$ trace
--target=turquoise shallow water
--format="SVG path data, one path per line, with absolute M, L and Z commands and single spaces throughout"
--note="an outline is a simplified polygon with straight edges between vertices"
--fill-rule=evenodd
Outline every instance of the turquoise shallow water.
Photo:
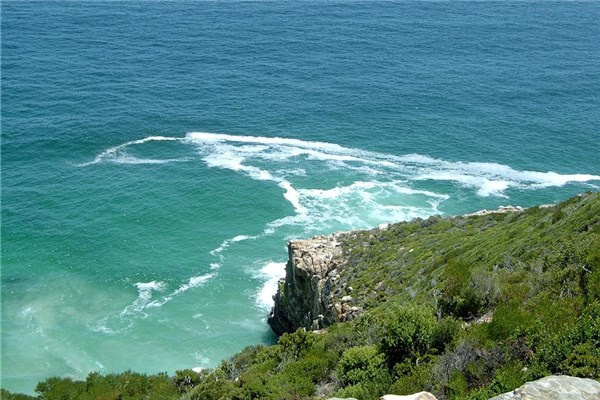
M 438 214 L 453 215 L 509 204 L 525 206 L 554 202 L 600 186 L 600 31 L 600 2 L 131 2 L 6 1 L 2 9 L 2 387 L 32 393 L 36 381 L 50 375 L 82 377 L 91 371 L 111 372 L 127 369 L 149 372 L 213 365 L 247 345 L 274 341 L 266 321 L 275 282 L 284 270 L 286 240 Z

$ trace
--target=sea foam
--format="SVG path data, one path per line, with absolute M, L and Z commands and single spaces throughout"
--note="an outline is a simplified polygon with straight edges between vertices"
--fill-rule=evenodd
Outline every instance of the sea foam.
M 185 158 L 179 159 L 143 159 L 130 155 L 125 150 L 129 147 L 155 141 L 180 141 L 181 139 L 176 137 L 154 136 L 150 136 L 142 139 L 130 141 L 117 146 L 110 147 L 97 155 L 93 161 L 79 164 L 77 166 L 84 167 L 104 162 L 107 162 L 119 164 L 161 164 L 173 162 L 189 161 Z
M 330 230 L 364 228 L 384 222 L 393 222 L 439 214 L 441 205 L 465 189 L 482 198 L 491 197 L 506 198 L 508 190 L 534 190 L 551 186 L 559 187 L 571 183 L 587 183 L 600 180 L 600 176 L 589 174 L 562 174 L 551 171 L 546 172 L 521 170 L 497 163 L 448 161 L 419 154 L 396 155 L 347 147 L 334 143 L 287 138 L 199 132 L 190 132 L 183 137 L 151 136 L 109 148 L 97 155 L 94 161 L 83 165 L 105 162 L 130 163 L 155 163 L 170 162 L 176 159 L 137 159 L 127 151 L 130 146 L 142 146 L 150 142 L 179 142 L 191 146 L 195 157 L 207 167 L 228 170 L 257 181 L 273 182 L 281 191 L 281 197 L 293 208 L 293 213 L 267 223 L 261 235 L 271 235 L 284 226 L 301 227 L 300 235 L 309 235 Z M 255 239 L 261 236 L 239 235 L 224 241 L 209 253 L 220 259 L 209 266 L 214 272 L 223 265 L 226 249 L 237 241 Z M 145 302 L 142 297 L 149 295 L 150 291 L 141 293 L 139 303 L 131 308 L 163 305 L 164 299 Z M 451 191 L 439 183 L 449 183 L 456 188 Z M 435 191 L 429 187 L 443 187 L 444 192 Z M 425 183 L 429 186 L 427 190 L 422 188 Z M 185 159 L 194 159 L 186 155 Z
M 147 303 L 146 307 L 160 307 L 172 300 L 177 296 L 188 291 L 189 290 L 201 286 L 216 275 L 216 273 L 210 273 L 206 274 L 189 278 L 188 282 L 180 285 L 176 290 L 159 300 L 155 300 L 151 302 Z
M 138 290 L 138 297 L 134 302 L 123 309 L 119 316 L 123 320 L 131 317 L 144 319 L 148 317 L 147 313 L 149 308 L 156 308 L 161 307 L 175 298 L 191 289 L 199 287 L 203 285 L 212 278 L 216 276 L 216 272 L 206 274 L 197 276 L 190 277 L 187 282 L 182 284 L 175 290 L 168 294 L 158 298 L 153 298 L 153 292 L 164 292 L 167 287 L 166 282 L 159 281 L 143 282 L 138 282 L 134 285 Z M 110 328 L 105 325 L 106 321 L 102 321 L 102 324 L 97 325 L 96 330 L 104 330 L 108 333 L 112 333 Z
M 349 176 L 356 172 L 364 178 L 383 177 L 392 182 L 400 189 L 396 194 L 409 194 L 411 183 L 423 181 L 451 182 L 461 187 L 472 189 L 480 197 L 506 197 L 506 190 L 511 188 L 530 190 L 554 186 L 559 187 L 571 183 L 581 183 L 600 181 L 600 176 L 589 174 L 562 174 L 551 171 L 546 172 L 523 170 L 516 170 L 509 166 L 496 163 L 476 162 L 451 162 L 419 154 L 397 155 L 346 147 L 335 143 L 303 140 L 294 138 L 271 137 L 199 132 L 190 132 L 184 137 L 152 136 L 127 142 L 104 150 L 90 162 L 79 165 L 84 166 L 104 162 L 131 164 L 156 164 L 180 161 L 191 161 L 189 157 L 171 159 L 140 159 L 128 153 L 126 148 L 151 142 L 176 141 L 194 146 L 203 161 L 208 167 L 232 170 L 256 180 L 273 182 L 283 190 L 282 195 L 292 206 L 297 214 L 306 214 L 311 212 L 301 191 L 313 188 L 297 188 L 289 178 L 295 176 L 294 171 L 301 171 L 300 176 L 311 176 L 328 170 L 347 171 Z M 438 198 L 447 194 L 430 192 L 421 194 Z M 345 185 L 350 188 L 363 189 L 359 186 Z M 339 185 L 333 188 L 316 190 L 337 190 Z M 310 168 L 310 163 L 316 163 L 314 167 Z M 297 167 L 302 162 L 301 168 Z
M 159 281 L 152 281 L 150 282 L 138 282 L 133 285 L 138 289 L 138 297 L 132 304 L 124 308 L 120 315 L 122 317 L 130 315 L 136 315 L 144 318 L 148 316 L 143 311 L 151 302 L 154 291 L 164 291 L 167 283 Z
M 304 156 L 309 161 L 319 161 L 334 162 L 329 167 L 368 170 L 371 175 L 383 175 L 391 178 L 402 179 L 406 182 L 429 180 L 454 182 L 462 186 L 475 189 L 478 196 L 505 196 L 505 190 L 509 188 L 532 189 L 551 186 L 561 186 L 573 182 L 581 183 L 600 180 L 600 176 L 589 174 L 561 174 L 551 171 L 547 172 L 516 170 L 509 166 L 495 163 L 477 162 L 451 162 L 418 154 L 394 155 L 345 147 L 338 144 L 277 137 L 245 136 L 196 132 L 186 134 L 185 140 L 200 147 L 211 146 L 211 155 L 206 157 L 208 165 L 217 166 L 213 159 L 219 157 L 221 167 L 245 172 L 254 179 L 275 181 L 281 186 L 289 187 L 289 183 L 281 178 L 273 175 L 271 171 L 243 164 L 253 159 L 281 163 Z M 294 198 L 296 210 L 304 210 Z M 246 148 L 247 144 L 260 145 Z
M 279 262 L 267 262 L 260 270 L 258 276 L 265 281 L 260 288 L 256 296 L 256 304 L 263 309 L 268 310 L 273 306 L 273 297 L 276 293 L 279 279 L 285 277 L 285 263 Z

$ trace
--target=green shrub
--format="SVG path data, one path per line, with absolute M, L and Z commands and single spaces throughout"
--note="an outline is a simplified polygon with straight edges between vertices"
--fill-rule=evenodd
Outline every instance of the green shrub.
M 311 332 L 307 332 L 303 329 L 300 329 L 295 332 L 290 334 L 289 333 L 285 333 L 280 337 L 278 342 L 281 352 L 281 357 L 284 362 L 294 361 L 301 357 L 306 351 L 310 349 L 315 342 L 315 334 Z
M 588 291 L 587 290 L 588 301 L 591 302 L 596 301 L 600 301 L 600 267 L 596 266 L 590 273 L 588 277 L 587 283 L 587 287 Z
M 595 347 L 600 349 L 600 302 L 595 302 L 586 308 L 577 322 L 576 326 L 578 339 L 583 342 L 584 341 L 589 343 Z
M 596 302 L 587 307 L 577 321 L 575 326 L 568 325 L 542 344 L 535 358 L 535 368 L 542 373 L 562 373 L 585 377 L 600 377 L 600 303 Z
M 240 376 L 238 383 L 240 387 L 240 398 L 245 399 L 273 399 L 277 397 L 275 392 L 273 394 L 273 388 L 268 385 L 272 378 L 272 373 L 261 370 L 257 368 L 253 368 Z
M 467 380 L 464 374 L 460 370 L 452 371 L 450 378 L 446 387 L 446 392 L 449 398 L 453 398 L 462 397 L 466 396 L 469 390 Z
M 394 367 L 394 374 L 396 378 L 394 382 L 388 390 L 388 393 L 399 395 L 407 395 L 426 390 L 431 390 L 434 382 L 433 375 L 433 369 L 435 365 L 435 358 L 430 360 L 424 360 L 417 364 L 409 362 L 398 364 Z
M 202 375 L 190 369 L 176 371 L 176 375 L 173 379 L 180 392 L 184 393 L 187 392 L 199 384 L 203 381 Z
M 560 364 L 559 368 L 563 373 L 574 376 L 586 378 L 594 378 L 600 376 L 600 349 L 592 344 L 590 343 L 580 343 L 575 345 L 572 351 L 566 355 L 564 361 Z
M 496 368 L 506 362 L 506 358 L 505 349 L 497 344 L 492 347 L 486 347 L 471 336 L 467 336 L 466 338 L 461 340 L 455 348 L 439 357 L 434 370 L 434 380 L 442 389 L 442 391 L 447 390 L 458 395 L 463 395 L 467 392 L 461 389 L 463 380 L 467 390 L 474 390 L 489 385 L 492 381 Z
M 271 394 L 270 398 L 274 400 L 291 400 L 308 398 L 315 394 L 316 387 L 312 377 L 295 372 L 302 370 L 301 366 L 299 369 L 294 368 L 278 374 L 266 385 Z M 256 399 L 265 399 L 265 396 L 255 397 Z
M 520 303 L 513 301 L 508 303 L 499 305 L 494 312 L 493 319 L 488 328 L 490 333 L 491 338 L 497 341 L 518 336 L 526 332 L 535 322 L 535 316 L 522 308 Z
M 281 354 L 280 346 L 265 346 L 260 345 L 256 346 L 248 346 L 241 352 L 232 357 L 230 360 L 224 360 L 217 369 L 221 370 L 226 375 L 228 379 L 235 380 L 243 373 L 254 366 L 266 363 L 264 362 L 274 361 L 279 362 Z
M 315 351 L 306 355 L 296 362 L 288 364 L 282 368 L 279 374 L 282 375 L 290 375 L 301 376 L 314 384 L 327 379 L 332 369 L 335 369 L 335 360 L 333 360 L 324 353 Z
M 367 381 L 378 382 L 384 382 L 387 378 L 387 374 L 384 355 L 379 352 L 375 346 L 363 346 L 350 348 L 344 352 L 339 362 L 337 370 L 340 384 L 344 386 L 353 385 L 358 383 Z
M 84 397 L 84 395 L 86 388 L 86 383 L 79 381 L 74 381 L 70 378 L 65 378 L 53 377 L 47 379 L 44 381 L 37 384 L 35 391 L 40 394 L 41 397 L 46 400 L 78 400 Z
M 4 389 L 0 389 L 0 399 L 5 400 L 35 400 L 36 398 L 34 397 L 22 394 L 14 394 Z
M 386 356 L 391 367 L 407 358 L 412 358 L 417 357 L 427 352 L 432 342 L 434 329 L 436 322 L 432 310 L 427 307 L 411 305 L 403 305 L 389 308 L 389 314 L 383 325 L 383 331 L 381 341 L 381 349 Z
M 432 334 L 431 347 L 435 350 L 437 354 L 443 353 L 446 349 L 453 341 L 459 332 L 461 326 L 461 322 L 457 320 L 450 317 L 446 317 L 436 322 Z
M 335 392 L 335 397 L 346 398 L 354 398 L 358 400 L 377 400 L 382 393 L 381 389 L 377 387 L 370 383 L 357 383 L 357 384 L 345 387 Z
M 37 385 L 36 390 L 44 400 L 84 400 L 88 399 L 119 400 L 130 400 L 142 398 L 161 399 L 177 399 L 180 394 L 174 380 L 165 373 L 161 373 L 149 376 L 129 371 L 118 374 L 109 374 L 104 376 L 97 373 L 91 373 L 87 376 L 85 381 L 75 381 L 70 378 L 49 378 Z
M 514 361 L 499 367 L 495 373 L 493 381 L 487 393 L 488 398 L 494 396 L 511 391 L 523 385 L 529 378 L 523 363 L 519 361 Z
M 222 371 L 217 370 L 213 373 L 208 375 L 202 382 L 181 397 L 180 400 L 226 400 L 238 398 L 241 398 L 240 390 L 234 382 L 226 378 Z
M 335 358 L 336 363 L 346 349 L 367 344 L 372 344 L 375 340 L 374 338 L 377 334 L 378 324 L 373 324 L 371 320 L 366 323 L 366 320 L 370 320 L 371 313 L 367 313 L 362 315 L 359 319 L 352 322 L 339 323 L 329 327 L 326 334 L 319 337 L 322 338 L 322 345 L 327 351 L 329 357 Z
M 464 261 L 458 258 L 453 258 L 449 260 L 444 269 L 444 274 L 445 278 L 440 307 L 443 313 L 466 319 L 471 319 L 478 315 L 480 315 L 493 307 L 498 303 L 501 291 L 499 277 L 494 273 L 479 269 L 470 266 Z

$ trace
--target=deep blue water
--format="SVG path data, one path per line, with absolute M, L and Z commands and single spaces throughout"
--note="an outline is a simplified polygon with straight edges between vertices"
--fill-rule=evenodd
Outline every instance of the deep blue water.
M 272 291 L 286 258 L 285 244 L 288 239 L 438 214 L 457 214 L 509 204 L 525 206 L 554 202 L 600 186 L 600 2 L 525 1 L 479 2 L 197 1 L 84 1 L 3 1 L 2 6 L 2 387 L 32 393 L 36 381 L 50 375 L 81 377 L 94 370 L 106 372 L 128 369 L 150 372 L 213 365 L 247 345 L 273 341 L 265 320 Z

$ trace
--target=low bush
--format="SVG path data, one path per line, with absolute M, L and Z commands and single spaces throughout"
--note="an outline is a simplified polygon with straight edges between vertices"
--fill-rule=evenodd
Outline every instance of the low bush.
M 344 352 L 340 360 L 337 368 L 339 381 L 342 386 L 353 385 L 362 382 L 382 382 L 387 381 L 388 375 L 385 363 L 385 358 L 374 345 L 368 346 L 352 347 Z
M 383 325 L 383 331 L 381 337 L 381 347 L 382 351 L 386 356 L 390 366 L 403 362 L 407 358 L 415 358 L 425 354 L 429 349 L 433 340 L 434 329 L 436 322 L 433 312 L 429 307 L 420 307 L 413 305 L 397 305 L 388 308 L 388 313 Z

